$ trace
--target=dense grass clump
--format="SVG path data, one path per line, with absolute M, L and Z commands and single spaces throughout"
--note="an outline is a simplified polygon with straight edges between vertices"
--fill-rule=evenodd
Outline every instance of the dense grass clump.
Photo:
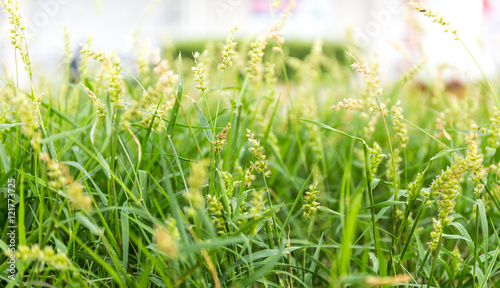
M 206 43 L 205 49 L 189 55 L 172 47 L 151 53 L 139 46 L 136 65 L 128 67 L 114 53 L 101 51 L 90 40 L 81 47 L 79 59 L 72 59 L 69 48 L 66 54 L 67 69 L 48 78 L 32 69 L 16 1 L 1 1 L 10 18 L 18 69 L 0 80 L 0 198 L 1 232 L 0 281 L 2 287 L 358 287 L 396 285 L 403 287 L 491 287 L 500 285 L 500 217 L 499 170 L 500 112 L 495 105 L 496 86 L 473 81 L 463 83 L 458 94 L 441 77 L 423 82 L 417 79 L 421 70 L 427 69 L 424 59 L 415 59 L 413 68 L 394 82 L 382 82 L 378 59 L 358 60 L 360 53 L 354 49 L 341 57 L 325 52 L 321 40 L 314 42 L 305 58 L 290 57 L 281 32 L 288 12 L 252 42 L 239 42 L 237 27 L 232 30 L 225 43 Z M 18 75 L 27 75 L 30 86 L 18 86 Z M 11 225 L 17 225 L 14 249 L 10 244 Z M 12 223 L 7 216 L 11 208 L 14 204 L 16 216 Z M 15 273 L 9 272 L 9 259 L 15 258 Z M 412 2 L 422 12 L 428 8 Z

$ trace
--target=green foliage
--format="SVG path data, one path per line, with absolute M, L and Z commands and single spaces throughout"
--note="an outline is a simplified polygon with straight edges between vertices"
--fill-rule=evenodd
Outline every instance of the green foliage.
M 499 253 L 500 199 L 497 166 L 500 156 L 496 151 L 498 112 L 493 99 L 480 83 L 468 82 L 466 98 L 457 97 L 446 90 L 442 78 L 419 82 L 417 69 L 395 82 L 380 82 L 377 61 L 361 62 L 354 58 L 354 67 L 363 77 L 351 70 L 351 57 L 317 40 L 314 44 L 281 43 L 278 32 L 262 34 L 268 43 L 261 62 L 256 60 L 252 78 L 246 71 L 250 41 L 231 42 L 231 64 L 218 70 L 223 43 L 169 46 L 160 53 L 139 56 L 140 76 L 130 72 L 138 69 L 124 66 L 114 53 L 105 53 L 85 44 L 80 79 L 70 82 L 71 67 L 47 81 L 26 62 L 29 77 L 35 79 L 28 88 L 18 86 L 14 75 L 0 80 L 0 111 L 0 216 L 7 218 L 10 183 L 14 182 L 17 231 L 17 271 L 15 281 L 8 279 L 9 222 L 1 222 L 0 282 L 2 287 L 358 287 L 400 284 L 407 287 L 491 287 L 500 283 Z M 28 52 L 23 46 L 22 55 L 28 60 Z

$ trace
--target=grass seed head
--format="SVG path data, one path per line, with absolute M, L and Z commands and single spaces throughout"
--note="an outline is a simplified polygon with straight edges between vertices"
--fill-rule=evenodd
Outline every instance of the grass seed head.
M 398 141 L 401 149 L 405 149 L 409 140 L 407 127 L 406 123 L 404 123 L 402 119 L 404 119 L 403 113 L 403 109 L 400 105 L 400 104 L 399 100 L 396 105 L 392 107 L 391 111 L 393 122 L 393 128 L 396 134 L 396 138 Z
M 81 184 L 77 182 L 74 182 L 68 189 L 67 187 L 67 192 L 71 199 L 71 202 L 74 208 L 82 210 L 86 212 L 91 212 L 93 208 L 92 203 L 92 198 L 88 195 L 84 193 L 83 188 Z
M 389 286 L 389 285 L 393 286 L 399 284 L 403 284 L 408 283 L 412 279 L 410 275 L 398 275 L 394 276 L 382 277 L 369 276 L 365 278 L 365 282 L 364 284 L 368 287 L 374 287 Z
M 12 27 L 10 30 L 10 35 L 11 43 L 14 47 L 19 53 L 21 57 L 21 59 L 25 66 L 25 70 L 27 71 L 29 78 L 32 78 L 32 72 L 31 63 L 28 52 L 27 48 L 27 44 L 25 34 L 26 27 L 22 25 L 20 12 L 19 5 L 19 0 L 5 0 L 0 2 L 0 4 L 6 9 L 4 10 L 8 15 L 8 19 Z
M 239 29 L 238 25 L 235 25 L 235 26 L 230 32 L 226 40 L 226 44 L 223 48 L 222 55 L 222 62 L 218 66 L 220 70 L 224 70 L 227 68 L 231 67 L 233 63 L 232 61 L 232 57 L 236 55 L 236 47 L 237 43 L 234 40 L 234 33 Z
M 355 63 L 351 64 L 352 69 L 361 74 L 363 74 L 363 75 L 365 79 L 370 78 L 370 68 L 369 68 L 367 63 L 363 64 L 360 63 L 357 58 L 350 53 L 348 52 L 346 52 L 346 54 L 353 58 L 354 62 Z
M 71 41 L 69 31 L 67 26 L 64 26 L 64 31 L 63 36 L 64 34 L 65 52 L 65 64 L 68 65 L 71 63 L 73 56 L 72 50 L 71 47 Z
M 308 222 L 317 212 L 318 206 L 319 208 L 320 203 L 316 201 L 317 199 L 317 195 L 320 191 L 317 191 L 318 181 L 318 176 L 317 174 L 314 180 L 314 181 L 309 187 L 308 191 L 305 192 L 304 200 L 304 204 L 302 208 L 303 210 L 303 215 Z
M 370 159 L 371 163 L 371 178 L 374 179 L 377 172 L 379 166 L 382 161 L 386 156 L 385 154 L 382 154 L 382 150 L 380 146 L 377 142 L 374 142 L 373 147 L 374 148 L 369 148 Z
M 96 108 L 99 115 L 99 118 L 103 118 L 105 117 L 107 112 L 105 104 L 101 102 L 89 88 L 82 83 L 80 83 L 87 93 L 92 101 L 93 101 L 95 108 Z
M 196 84 L 196 89 L 200 90 L 203 93 L 207 88 L 203 63 L 198 61 L 200 58 L 200 53 L 196 51 L 193 55 L 195 63 L 195 66 L 191 68 L 193 72 L 194 76 L 194 79 L 197 85 Z
M 17 249 L 16 258 L 20 259 L 23 263 L 27 263 L 31 260 L 35 260 L 41 263 L 44 263 L 50 267 L 53 267 L 60 270 L 67 269 L 71 268 L 71 263 L 64 253 L 57 252 L 50 246 L 45 246 L 43 249 L 38 246 L 38 244 L 33 244 L 35 245 L 29 246 L 20 245 Z
M 228 123 L 226 127 L 216 136 L 216 140 L 214 144 L 214 148 L 216 152 L 221 152 L 226 144 L 227 142 L 226 137 L 227 139 L 227 135 L 231 126 L 231 123 Z
M 232 196 L 237 185 L 241 184 L 241 181 L 234 181 L 234 178 L 232 174 L 228 172 L 224 171 L 221 171 L 221 175 L 223 180 L 227 196 Z
M 255 169 L 258 173 L 262 173 L 265 177 L 270 177 L 271 173 L 271 172 L 268 167 L 268 161 L 266 160 L 266 156 L 264 153 L 264 148 L 261 146 L 259 141 L 255 139 L 254 134 L 253 135 L 249 129 L 247 129 L 247 135 L 248 141 L 254 146 L 248 149 L 257 159 L 258 160 L 254 163 Z
M 200 161 L 196 162 L 191 162 L 191 174 L 187 180 L 187 184 L 189 185 L 189 189 L 184 193 L 184 197 L 189 201 L 191 207 L 187 210 L 191 215 L 195 215 L 195 211 L 198 209 L 204 210 L 205 206 L 205 200 L 202 194 L 201 188 L 205 185 L 207 180 L 206 161 Z
M 243 181 L 245 187 L 247 188 L 251 187 L 252 184 L 256 179 L 255 175 L 253 173 L 255 168 L 254 163 L 251 162 L 249 167 L 245 170 L 244 180 Z
M 175 239 L 170 231 L 162 227 L 157 227 L 156 226 L 154 239 L 157 246 L 160 251 L 164 253 L 167 257 L 168 258 L 172 259 L 176 259 L 178 256 L 179 251 L 177 246 L 176 239 Z
M 207 209 L 208 213 L 212 215 L 212 220 L 217 230 L 218 234 L 222 234 L 221 235 L 225 233 L 225 228 L 224 219 L 222 218 L 222 214 L 223 208 L 222 204 L 218 198 L 209 194 L 208 193 L 206 198 L 207 202 Z

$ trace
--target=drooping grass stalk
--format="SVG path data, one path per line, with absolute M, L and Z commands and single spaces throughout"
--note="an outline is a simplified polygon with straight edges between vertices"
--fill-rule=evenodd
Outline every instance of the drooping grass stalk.
M 500 109 L 500 103 L 497 97 L 486 76 L 478 62 L 477 62 L 475 58 L 468 48 L 458 35 L 457 32 L 458 31 L 452 31 L 452 32 L 465 49 L 472 59 L 478 68 L 481 74 L 487 85 L 488 89 L 491 93 L 493 97 L 498 108 Z

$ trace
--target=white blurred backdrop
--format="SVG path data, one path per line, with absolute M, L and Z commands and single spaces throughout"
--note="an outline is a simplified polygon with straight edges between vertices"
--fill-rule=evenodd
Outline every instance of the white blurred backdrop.
M 114 50 L 123 58 L 135 57 L 135 43 L 149 41 L 151 50 L 167 42 L 216 39 L 224 39 L 231 28 L 238 23 L 240 27 L 236 37 L 261 34 L 273 20 L 270 11 L 272 0 L 55 0 L 20 0 L 23 21 L 26 27 L 31 58 L 36 68 L 54 72 L 63 62 L 64 49 L 63 26 L 68 26 L 73 48 L 76 54 L 80 45 L 89 35 L 93 35 L 95 48 L 109 51 Z M 429 57 L 429 67 L 436 67 L 430 71 L 437 71 L 444 65 L 450 66 L 450 77 L 478 77 L 478 72 L 470 57 L 450 33 L 445 34 L 442 27 L 417 14 L 406 4 L 407 0 L 296 0 L 296 5 L 283 33 L 287 39 L 312 41 L 320 36 L 324 41 L 343 42 L 349 34 L 365 56 L 376 52 L 389 75 L 405 70 L 425 56 Z M 450 21 L 487 73 L 496 73 L 498 69 L 500 41 L 500 6 L 498 0 L 429 0 L 424 3 L 443 15 Z M 7 69 L 14 69 L 13 50 L 9 42 L 9 25 L 6 13 L 0 13 L 0 60 Z M 282 8 L 288 1 L 282 0 Z M 273 17 L 279 20 L 279 14 Z

